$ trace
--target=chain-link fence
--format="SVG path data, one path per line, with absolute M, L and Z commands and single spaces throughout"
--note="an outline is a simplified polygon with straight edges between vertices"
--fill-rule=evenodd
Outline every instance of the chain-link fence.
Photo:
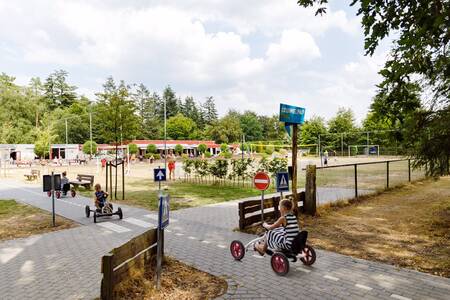
M 318 167 L 316 175 L 317 193 L 317 201 L 318 205 L 341 200 L 355 198 L 359 196 L 371 194 L 404 184 L 413 181 L 425 178 L 425 170 L 421 168 L 412 168 L 412 159 L 400 159 L 398 160 L 391 160 L 375 162 L 358 163 L 325 167 Z

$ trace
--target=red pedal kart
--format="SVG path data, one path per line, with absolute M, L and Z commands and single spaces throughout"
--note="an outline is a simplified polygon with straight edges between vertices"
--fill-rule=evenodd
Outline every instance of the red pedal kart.
M 308 233 L 305 231 L 301 231 L 294 239 L 290 250 L 271 249 L 267 248 L 266 253 L 271 256 L 271 267 L 276 274 L 282 276 L 288 274 L 290 266 L 289 261 L 295 262 L 299 259 L 304 265 L 311 266 L 316 260 L 316 252 L 311 246 L 306 244 L 307 237 Z M 242 260 L 246 253 L 249 249 L 253 250 L 256 243 L 257 243 L 265 239 L 267 232 L 257 238 L 256 238 L 244 245 L 241 241 L 235 240 L 230 243 L 230 252 L 234 259 L 239 261 Z
M 76 192 L 74 188 L 70 187 L 69 189 L 63 189 L 59 191 L 55 191 L 55 196 L 58 200 L 59 199 L 62 197 L 67 197 L 67 194 L 70 193 L 71 197 L 75 197 L 76 196 Z M 51 197 L 51 191 L 48 191 L 47 193 L 48 197 Z

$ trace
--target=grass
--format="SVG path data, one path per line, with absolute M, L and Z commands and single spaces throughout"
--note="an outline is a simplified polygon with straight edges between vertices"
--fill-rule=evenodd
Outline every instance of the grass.
M 36 234 L 41 234 L 47 232 L 70 228 L 76 226 L 76 224 L 69 220 L 58 216 L 56 218 L 56 227 L 52 227 L 52 218 L 50 213 L 34 207 L 16 202 L 15 200 L 0 200 L 0 241 L 11 239 L 27 237 Z
M 315 247 L 364 259 L 378 261 L 450 278 L 450 177 L 444 177 L 437 181 L 428 180 L 417 182 L 369 196 L 361 197 L 357 200 L 340 201 L 318 207 L 318 213 L 315 217 L 305 216 L 300 217 L 301 227 L 309 232 L 309 242 Z M 249 233 L 260 233 L 260 225 L 244 230 Z
M 170 196 L 170 206 L 172 210 L 199 206 L 254 196 L 260 195 L 260 192 L 254 188 L 233 186 L 214 184 L 200 184 L 188 183 L 177 181 L 179 182 L 169 182 L 166 184 L 168 188 L 168 192 Z M 114 202 L 137 206 L 152 210 L 156 210 L 158 206 L 157 200 L 158 196 L 158 185 L 151 180 L 140 179 L 127 182 L 126 188 L 126 200 L 114 200 Z M 93 197 L 93 191 L 82 191 L 81 193 L 88 197 Z M 266 192 L 273 192 L 273 189 Z
M 161 288 L 159 292 L 155 288 L 154 272 L 148 270 L 144 273 L 137 273 L 130 277 L 131 279 L 120 284 L 116 289 L 118 299 L 211 299 L 216 298 L 225 293 L 227 289 L 227 285 L 226 280 L 198 270 L 173 259 L 165 257 L 165 262 L 163 266 L 161 280 Z

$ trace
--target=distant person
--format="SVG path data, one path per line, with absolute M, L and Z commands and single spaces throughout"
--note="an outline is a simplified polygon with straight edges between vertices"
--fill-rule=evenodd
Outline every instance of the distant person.
M 61 184 L 61 188 L 64 194 L 66 194 L 70 189 L 69 179 L 67 178 L 67 174 L 65 170 L 63 173 L 62 171 Z
M 325 150 L 324 155 L 324 165 L 327 166 L 328 166 L 328 152 L 329 151 Z
M 149 159 L 149 162 L 152 163 L 154 162 L 154 157 L 152 154 Z
M 96 184 L 95 187 L 95 205 L 98 211 L 100 211 L 104 206 L 106 204 L 106 200 L 108 196 L 108 193 L 103 191 L 100 184 Z
M 170 160 L 168 164 L 169 172 L 169 179 L 172 180 L 172 176 L 174 180 L 175 178 L 175 162 L 174 160 Z

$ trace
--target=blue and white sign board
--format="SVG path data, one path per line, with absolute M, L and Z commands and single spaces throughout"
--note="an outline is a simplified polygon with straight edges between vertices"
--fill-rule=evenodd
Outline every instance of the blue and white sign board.
M 277 182 L 276 180 L 277 186 L 277 192 L 289 191 L 289 176 L 288 172 L 278 172 L 277 175 Z
M 166 169 L 164 168 L 157 168 L 159 169 L 154 169 L 154 181 L 157 182 L 162 181 L 166 181 Z
M 302 124 L 304 123 L 305 113 L 305 108 L 293 106 L 285 104 L 280 104 L 280 110 L 279 121 L 288 124 Z
M 161 194 L 159 196 L 159 212 L 158 225 L 159 229 L 163 229 L 168 226 L 169 222 L 169 195 L 165 195 Z

